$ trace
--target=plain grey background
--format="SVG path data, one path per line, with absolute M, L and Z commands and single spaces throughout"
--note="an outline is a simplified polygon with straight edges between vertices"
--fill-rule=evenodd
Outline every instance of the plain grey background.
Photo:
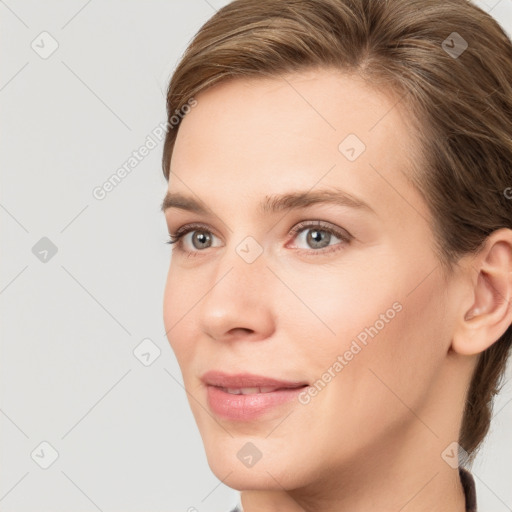
M 157 138 L 159 125 L 166 122 L 165 91 L 171 73 L 193 35 L 210 16 L 228 1 L 203 0 L 167 1 L 76 0 L 68 1 L 0 0 L 2 61 L 0 81 L 0 99 L 2 128 L 0 219 L 2 231 L 0 289 L 1 309 L 0 512 L 171 511 L 226 511 L 238 500 L 238 493 L 222 484 L 209 469 L 199 433 L 188 406 L 178 366 L 164 333 L 162 314 L 163 293 L 170 257 L 165 220 L 158 209 L 167 185 L 160 168 L 162 144 Z M 497 398 L 491 432 L 474 466 L 479 508 L 483 512 L 512 511 L 512 437 L 512 375 L 509 369 L 506 386 Z M 101 200 L 92 194 L 144 144 L 151 148 L 118 185 Z M 477 2 L 512 33 L 512 0 Z

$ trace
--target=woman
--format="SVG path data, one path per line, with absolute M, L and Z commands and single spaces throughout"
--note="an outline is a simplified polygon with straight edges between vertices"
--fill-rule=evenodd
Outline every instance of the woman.
M 172 76 L 167 95 L 168 127 L 162 166 L 169 185 L 162 206 L 174 246 L 164 300 L 164 324 L 179 365 L 212 472 L 227 485 L 242 492 L 237 509 L 245 511 L 476 511 L 474 480 L 469 468 L 489 428 L 493 395 L 498 391 L 511 345 L 512 242 L 512 44 L 500 26 L 486 13 L 464 0 L 236 0 L 217 12 L 198 32 Z

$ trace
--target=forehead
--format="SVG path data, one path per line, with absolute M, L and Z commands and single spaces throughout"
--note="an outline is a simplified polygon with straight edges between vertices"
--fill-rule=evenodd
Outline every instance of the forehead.
M 284 193 L 292 189 L 309 189 L 318 185 L 340 187 L 371 202 L 380 199 L 399 201 L 400 190 L 407 195 L 415 192 L 406 189 L 405 177 L 415 158 L 415 142 L 397 96 L 390 91 L 378 92 L 356 75 L 348 75 L 336 70 L 322 69 L 284 75 L 280 77 L 236 79 L 215 85 L 195 97 L 198 103 L 185 117 L 179 129 L 171 162 L 170 190 L 186 193 L 188 187 L 200 195 L 215 191 L 229 191 L 238 197 L 263 196 L 269 192 Z M 173 172 L 181 179 L 173 179 Z

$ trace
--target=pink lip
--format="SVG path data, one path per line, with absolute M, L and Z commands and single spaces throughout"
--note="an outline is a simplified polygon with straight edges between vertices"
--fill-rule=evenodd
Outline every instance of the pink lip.
M 247 373 L 243 374 L 230 375 L 217 371 L 209 371 L 203 375 L 201 379 L 207 386 L 207 396 L 208 406 L 216 415 L 230 420 L 249 421 L 259 417 L 275 407 L 294 400 L 303 390 L 307 383 L 303 382 L 279 380 Z M 221 388 L 249 388 L 251 387 L 276 387 L 275 391 L 248 394 L 246 395 L 229 393 Z
M 208 385 L 227 388 L 258 387 L 294 388 L 308 384 L 304 381 L 290 381 L 280 380 L 248 373 L 242 373 L 231 375 L 229 375 L 220 371 L 208 371 L 200 378 L 204 383 Z

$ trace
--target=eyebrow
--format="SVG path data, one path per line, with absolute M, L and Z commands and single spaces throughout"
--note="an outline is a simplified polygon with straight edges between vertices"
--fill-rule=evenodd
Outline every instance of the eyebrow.
M 260 213 L 274 213 L 304 208 L 317 204 L 331 204 L 339 206 L 349 207 L 360 210 L 364 210 L 371 213 L 377 213 L 368 204 L 361 199 L 340 189 L 334 188 L 314 191 L 302 191 L 292 192 L 280 195 L 265 196 L 264 200 L 258 205 Z M 193 197 L 174 192 L 167 191 L 161 205 L 161 210 L 165 213 L 168 209 L 173 208 L 205 215 L 209 213 L 209 209 L 204 204 Z

